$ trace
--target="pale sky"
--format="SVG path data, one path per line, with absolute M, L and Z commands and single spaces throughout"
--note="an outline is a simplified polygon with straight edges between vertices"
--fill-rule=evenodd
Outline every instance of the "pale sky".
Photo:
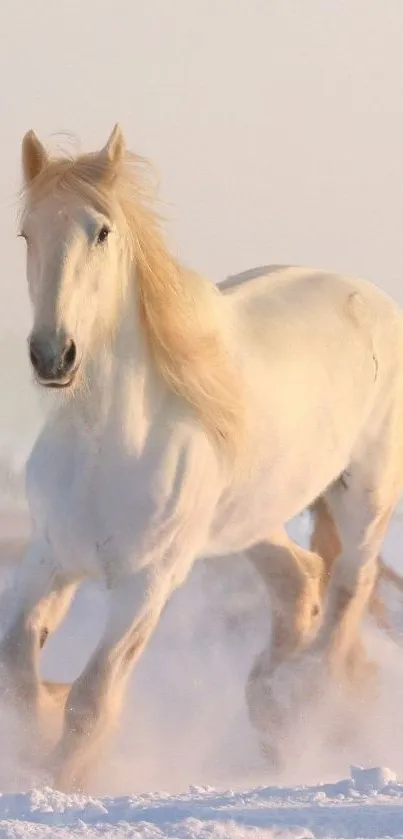
M 10 328 L 22 336 L 28 331 L 29 317 L 24 271 L 24 244 L 15 239 L 16 192 L 19 184 L 20 144 L 23 133 L 33 126 L 44 141 L 63 129 L 78 135 L 85 149 L 102 146 L 114 123 L 120 120 L 132 149 L 152 158 L 158 168 L 172 246 L 189 265 L 213 279 L 261 264 L 287 262 L 313 265 L 360 274 L 380 284 L 403 303 L 403 0 L 108 0 L 0 0 L 2 132 L 0 178 L 0 290 L 4 301 L 0 311 L 0 332 Z

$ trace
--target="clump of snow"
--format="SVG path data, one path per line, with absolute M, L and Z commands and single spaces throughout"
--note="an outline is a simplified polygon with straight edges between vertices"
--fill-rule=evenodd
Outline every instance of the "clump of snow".
M 385 767 L 366 768 L 351 766 L 351 776 L 356 790 L 365 794 L 383 791 L 388 785 L 397 782 L 397 776 L 395 772 Z

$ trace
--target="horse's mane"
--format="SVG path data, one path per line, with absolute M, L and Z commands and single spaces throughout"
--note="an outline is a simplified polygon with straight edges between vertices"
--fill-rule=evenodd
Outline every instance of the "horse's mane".
M 73 158 L 66 157 L 50 159 L 45 167 L 26 189 L 26 201 L 28 206 L 51 192 L 64 190 L 80 194 L 101 212 L 107 212 L 111 205 L 111 195 L 117 199 L 126 217 L 135 267 L 133 274 L 137 282 L 142 326 L 157 369 L 170 389 L 185 399 L 195 410 L 199 419 L 216 442 L 230 451 L 232 457 L 238 453 L 244 422 L 244 400 L 235 364 L 229 355 L 225 337 L 220 330 L 220 310 L 221 294 L 214 286 L 198 275 L 183 268 L 168 250 L 164 242 L 157 214 L 151 201 L 147 180 L 141 177 L 141 169 L 148 166 L 147 161 L 128 152 L 120 163 L 112 165 L 98 153 L 83 155 Z M 221 317 L 221 328 L 225 327 L 225 321 Z

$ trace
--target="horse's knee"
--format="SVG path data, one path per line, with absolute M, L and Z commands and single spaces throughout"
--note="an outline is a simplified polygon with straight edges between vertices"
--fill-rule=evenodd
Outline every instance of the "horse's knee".
M 305 637 L 313 631 L 318 624 L 320 620 L 322 612 L 322 605 L 321 582 L 319 578 L 314 578 L 308 577 L 304 579 L 299 597 L 289 610 L 289 633 L 295 639 L 294 646 L 298 646 L 304 642 Z
M 47 640 L 49 635 L 49 631 L 47 627 L 45 625 L 41 630 L 39 634 L 39 645 L 42 650 Z
M 318 624 L 322 611 L 321 579 L 317 576 L 313 577 L 305 573 L 300 575 L 297 586 L 290 597 L 285 591 L 282 598 L 277 597 L 273 627 L 273 648 L 277 647 L 282 654 L 284 649 L 285 654 L 301 645 L 306 637 Z

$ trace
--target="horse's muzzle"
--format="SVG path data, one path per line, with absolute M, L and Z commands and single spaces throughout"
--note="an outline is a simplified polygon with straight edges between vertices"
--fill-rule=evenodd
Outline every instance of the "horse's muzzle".
M 56 388 L 65 388 L 70 386 L 74 380 L 78 368 L 77 359 L 77 352 L 75 342 L 70 338 L 64 338 L 53 333 L 43 331 L 38 333 L 33 333 L 29 340 L 29 355 L 38 383 L 45 387 Z

